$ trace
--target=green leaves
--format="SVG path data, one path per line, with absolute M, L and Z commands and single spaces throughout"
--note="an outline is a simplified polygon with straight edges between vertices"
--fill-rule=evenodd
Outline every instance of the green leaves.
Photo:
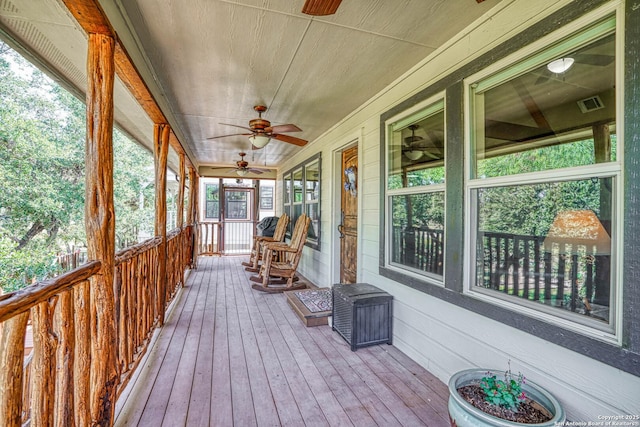
M 479 384 L 485 394 L 485 400 L 494 405 L 508 408 L 512 410 L 516 410 L 518 405 L 525 397 L 521 387 L 524 377 L 520 373 L 515 379 L 509 369 L 505 374 L 504 380 L 497 379 L 496 375 L 488 371 L 486 376 L 482 378 Z
M 7 292 L 56 273 L 55 254 L 85 245 L 84 208 L 86 111 L 84 103 L 56 84 L 6 45 L 0 41 L 0 181 L 2 185 L 0 192 L 0 286 Z M 154 214 L 153 159 L 150 153 L 116 130 L 114 134 L 114 199 L 116 214 L 116 232 L 118 249 L 137 242 L 142 229 L 153 234 Z

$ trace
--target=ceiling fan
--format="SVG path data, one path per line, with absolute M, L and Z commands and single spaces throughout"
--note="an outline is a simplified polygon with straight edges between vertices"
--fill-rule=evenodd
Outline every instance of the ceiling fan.
M 324 16 L 328 15 L 335 14 L 342 0 L 306 0 L 302 10 L 302 13 L 314 16 Z
M 244 155 L 245 157 L 247 153 L 241 152 L 239 154 L 241 159 L 236 162 L 237 167 L 229 170 L 229 172 L 234 172 L 240 176 L 244 176 L 248 174 L 248 173 L 261 174 L 264 172 L 268 172 L 268 170 L 264 169 L 249 167 L 249 163 L 244 159 Z
M 416 161 L 424 157 L 435 160 L 442 159 L 443 146 L 435 143 L 443 139 L 437 135 L 435 131 L 430 131 L 426 132 L 428 139 L 421 136 L 415 135 L 415 131 L 421 127 L 415 123 L 407 127 L 411 130 L 411 136 L 405 137 L 403 141 L 402 153 L 409 159 L 412 161 Z
M 255 105 L 254 110 L 260 114 L 258 118 L 249 121 L 249 127 L 242 126 L 224 123 L 219 123 L 223 125 L 232 126 L 247 130 L 250 133 L 237 133 L 212 137 L 207 139 L 214 139 L 231 136 L 248 136 L 255 150 L 262 148 L 272 139 L 278 140 L 295 145 L 300 146 L 306 145 L 308 141 L 303 139 L 283 134 L 290 132 L 298 132 L 303 131 L 294 124 L 288 124 L 272 126 L 268 120 L 262 118 L 262 113 L 266 111 L 268 107 L 261 105 Z

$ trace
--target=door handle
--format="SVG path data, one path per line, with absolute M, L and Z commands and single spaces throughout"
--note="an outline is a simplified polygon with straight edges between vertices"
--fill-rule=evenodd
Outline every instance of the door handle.
M 338 226 L 338 231 L 340 234 L 340 239 L 344 238 L 345 237 L 344 230 L 344 220 L 345 216 L 344 211 L 341 211 L 341 222 Z

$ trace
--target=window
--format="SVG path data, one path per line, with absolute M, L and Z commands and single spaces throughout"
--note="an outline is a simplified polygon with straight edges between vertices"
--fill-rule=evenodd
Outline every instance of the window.
M 616 115 L 615 19 L 611 17 L 580 31 L 521 61 L 488 75 L 473 77 L 465 81 L 470 108 L 470 166 L 467 186 L 471 257 L 472 262 L 469 292 L 515 309 L 576 323 L 615 335 L 616 258 L 617 234 L 616 212 L 620 212 L 621 167 Z
M 273 210 L 273 187 L 260 186 L 260 210 Z
M 311 221 L 307 236 L 307 245 L 315 249 L 320 249 L 320 190 L 321 168 L 321 160 L 320 153 L 292 169 L 284 173 L 283 182 L 284 182 L 283 191 L 283 211 L 290 216 L 290 220 L 287 235 L 289 238 L 298 218 L 304 213 L 308 215 Z
M 320 193 L 319 195 L 320 181 L 320 164 L 319 159 L 308 164 L 305 168 L 305 209 L 307 216 L 312 220 L 309 228 L 308 237 L 311 241 L 317 241 L 320 230 L 319 229 L 320 224 L 319 207 Z
M 219 184 L 206 184 L 205 190 L 206 196 L 205 202 L 206 204 L 205 214 L 205 218 L 210 219 L 219 219 Z
M 227 189 L 225 192 L 225 219 L 234 220 L 245 220 L 249 219 L 248 202 L 248 191 L 233 191 Z
M 445 154 L 445 125 L 444 102 L 441 95 L 434 100 L 430 100 L 416 111 L 401 114 L 387 121 L 387 168 L 386 187 L 387 205 L 386 226 L 388 230 L 387 249 L 387 265 L 432 278 L 441 282 L 443 277 L 444 246 Z

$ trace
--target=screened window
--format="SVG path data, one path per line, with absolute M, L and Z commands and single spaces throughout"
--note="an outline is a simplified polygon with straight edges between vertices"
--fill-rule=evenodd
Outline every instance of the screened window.
M 487 76 L 468 80 L 471 124 L 471 167 L 468 185 L 469 214 L 473 257 L 471 291 L 614 333 L 616 214 L 621 171 L 616 124 L 615 19 L 609 18 L 566 38 L 520 62 Z
M 444 102 L 441 98 L 418 110 L 392 119 L 387 122 L 387 226 L 388 230 L 387 251 L 387 264 L 416 273 L 433 277 L 438 281 L 442 281 L 444 254 L 444 223 L 445 175 L 444 171 L 445 153 L 445 125 Z

